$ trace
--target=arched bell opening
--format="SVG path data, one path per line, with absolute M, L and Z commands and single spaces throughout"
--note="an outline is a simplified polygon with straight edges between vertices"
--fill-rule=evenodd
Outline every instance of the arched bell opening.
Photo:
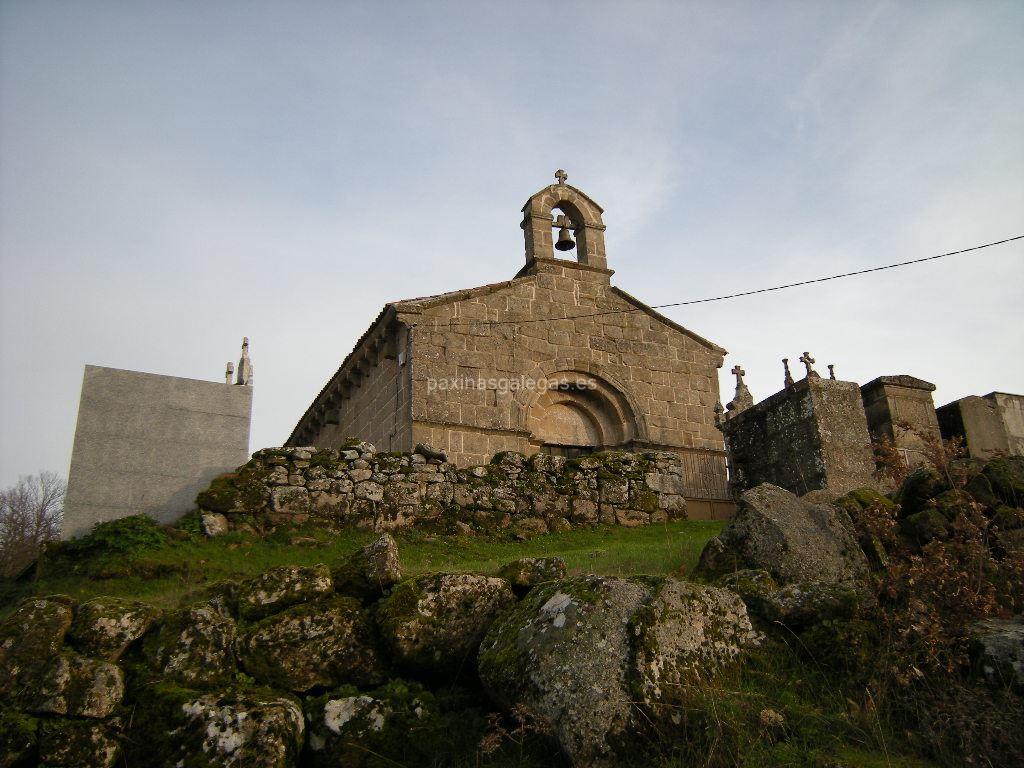
M 530 441 L 541 451 L 569 456 L 574 456 L 598 450 L 627 446 L 636 436 L 636 422 L 631 408 L 623 395 L 606 382 L 589 374 L 565 371 L 548 378 L 548 388 L 528 406 L 525 425 L 530 434 Z
M 578 261 L 580 257 L 580 251 L 577 247 L 577 233 L 582 231 L 582 217 L 578 209 L 567 203 L 560 203 L 552 208 L 552 224 L 554 232 L 554 239 L 555 258 L 572 258 Z
M 579 190 L 564 182 L 568 175 L 560 170 L 556 176 L 558 183 L 550 185 L 532 196 L 523 207 L 524 218 L 521 225 L 524 230 L 527 264 L 537 259 L 573 258 L 581 265 L 603 269 L 607 268 L 604 243 L 604 225 L 601 217 L 602 209 L 592 200 Z M 563 216 L 564 220 L 560 222 L 557 216 Z

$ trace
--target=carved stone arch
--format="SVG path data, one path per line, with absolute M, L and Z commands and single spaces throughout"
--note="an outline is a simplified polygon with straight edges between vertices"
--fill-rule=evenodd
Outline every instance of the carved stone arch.
M 611 448 L 646 439 L 646 427 L 635 405 L 623 390 L 592 370 L 582 370 L 585 366 L 559 366 L 554 370 L 533 377 L 533 381 L 543 381 L 548 385 L 543 389 L 517 393 L 517 406 L 513 411 L 514 426 L 529 433 L 531 442 L 537 445 L 554 445 L 583 448 Z
M 603 269 L 607 268 L 604 239 L 603 209 L 581 191 L 568 184 L 551 184 L 530 197 L 523 208 L 524 218 L 521 226 L 524 230 L 527 264 L 538 258 L 555 259 L 552 231 L 553 212 L 556 208 L 561 209 L 571 221 L 577 244 L 577 258 L 579 263 Z

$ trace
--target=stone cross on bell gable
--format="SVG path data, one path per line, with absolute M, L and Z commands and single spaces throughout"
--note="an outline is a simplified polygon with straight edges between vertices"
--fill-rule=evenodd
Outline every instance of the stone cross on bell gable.
M 810 353 L 805 351 L 799 359 L 799 361 L 805 365 L 807 378 L 820 378 L 820 376 L 813 370 L 812 365 L 816 360 L 810 356 Z
M 567 173 L 562 169 L 558 169 L 555 174 L 555 177 L 559 185 L 560 184 L 564 184 L 568 177 Z

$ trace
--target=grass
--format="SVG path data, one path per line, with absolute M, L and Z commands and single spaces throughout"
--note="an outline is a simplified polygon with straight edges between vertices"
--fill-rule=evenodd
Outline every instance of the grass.
M 229 534 L 213 539 L 195 536 L 182 540 L 169 540 L 160 547 L 127 555 L 109 554 L 78 564 L 63 558 L 44 558 L 36 582 L 25 584 L 8 584 L 0 599 L 6 610 L 19 598 L 32 594 L 66 594 L 81 600 L 102 595 L 134 598 L 162 607 L 172 607 L 190 599 L 205 586 L 218 580 L 248 578 L 278 565 L 308 565 L 338 562 L 379 534 L 354 528 L 334 535 L 315 528 L 263 539 L 243 534 Z M 520 557 L 557 556 L 564 558 L 571 573 L 594 573 L 614 575 L 684 573 L 691 571 L 706 541 L 718 533 L 724 524 L 713 521 L 677 521 L 632 529 L 610 526 L 551 534 L 520 542 L 501 537 L 467 536 L 433 536 L 415 530 L 395 532 L 405 573 L 410 576 L 425 572 L 470 572 L 493 573 L 501 566 Z

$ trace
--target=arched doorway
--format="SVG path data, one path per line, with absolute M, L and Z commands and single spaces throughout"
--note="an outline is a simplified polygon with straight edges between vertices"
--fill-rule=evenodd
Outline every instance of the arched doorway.
M 570 371 L 553 374 L 545 380 L 546 387 L 528 406 L 525 425 L 530 434 L 530 441 L 542 451 L 567 456 L 575 456 L 601 449 L 624 446 L 634 439 L 636 432 L 635 416 L 625 397 L 607 382 L 591 374 Z

